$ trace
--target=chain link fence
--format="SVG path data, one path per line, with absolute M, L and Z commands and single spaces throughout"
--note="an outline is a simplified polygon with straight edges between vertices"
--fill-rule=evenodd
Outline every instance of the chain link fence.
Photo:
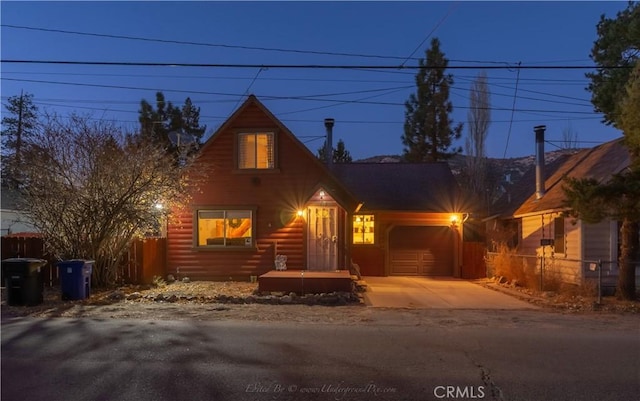
M 513 281 L 518 285 L 539 289 L 541 291 L 557 291 L 564 284 L 570 284 L 578 286 L 594 286 L 599 296 L 613 294 L 617 285 L 619 273 L 618 261 L 584 260 L 568 259 L 542 255 L 525 255 L 506 252 L 487 252 L 486 259 L 487 277 L 503 276 Z M 640 288 L 640 262 L 634 262 L 636 274 L 636 286 Z

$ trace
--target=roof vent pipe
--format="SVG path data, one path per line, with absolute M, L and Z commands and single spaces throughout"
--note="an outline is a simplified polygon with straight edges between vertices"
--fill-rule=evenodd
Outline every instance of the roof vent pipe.
M 331 167 L 332 163 L 333 153 L 332 134 L 332 130 L 334 125 L 335 120 L 331 118 L 325 118 L 324 123 L 326 130 L 325 155 L 327 167 Z
M 544 195 L 546 191 L 545 186 L 545 174 L 544 137 L 546 126 L 542 125 L 534 127 L 536 146 L 536 158 L 535 162 L 536 182 L 536 199 L 541 199 Z

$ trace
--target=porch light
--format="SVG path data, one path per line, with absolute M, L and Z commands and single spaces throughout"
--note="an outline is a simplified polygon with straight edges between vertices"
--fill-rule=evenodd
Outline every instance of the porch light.
M 319 194 L 321 200 L 323 200 L 325 196 L 326 195 L 324 191 L 320 191 Z
M 304 211 L 302 210 L 297 210 L 297 213 L 296 213 L 298 217 L 302 217 L 304 215 Z
M 458 225 L 460 221 L 460 219 L 458 215 L 456 214 L 452 214 L 450 217 L 450 223 L 451 227 L 455 229 Z

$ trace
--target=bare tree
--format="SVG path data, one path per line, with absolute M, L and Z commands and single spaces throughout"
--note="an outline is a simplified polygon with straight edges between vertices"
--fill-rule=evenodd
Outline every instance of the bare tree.
M 48 249 L 60 259 L 79 258 L 95 260 L 93 279 L 96 285 L 107 285 L 115 282 L 118 263 L 135 238 L 157 230 L 161 219 L 159 205 L 163 203 L 162 211 L 187 200 L 186 195 L 189 183 L 183 176 L 183 171 L 162 148 L 139 136 L 127 135 L 112 123 L 103 121 L 92 121 L 89 117 L 73 115 L 67 120 L 54 116 L 47 116 L 42 127 L 25 144 L 25 155 L 30 162 L 24 165 L 24 179 L 20 189 L 23 193 L 28 215 L 44 236 Z
M 562 149 L 571 150 L 577 148 L 578 140 L 578 132 L 574 131 L 570 121 L 568 121 L 567 127 L 564 128 L 562 132 Z
M 483 212 L 487 210 L 495 189 L 490 183 L 489 174 L 489 165 L 486 155 L 486 141 L 491 120 L 490 103 L 490 93 L 487 82 L 487 77 L 485 72 L 481 72 L 473 82 L 470 89 L 470 107 L 467 115 L 467 119 L 469 130 L 465 142 L 465 150 L 467 155 L 466 164 L 466 173 L 463 178 L 467 181 L 465 187 L 468 191 L 468 195 L 482 202 L 478 205 Z

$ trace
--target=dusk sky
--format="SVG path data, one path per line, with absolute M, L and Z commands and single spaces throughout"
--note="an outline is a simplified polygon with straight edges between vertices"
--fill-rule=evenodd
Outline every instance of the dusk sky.
M 104 2 L 51 2 L 1 1 L 1 103 L 23 91 L 33 94 L 38 108 L 67 115 L 73 111 L 115 121 L 130 130 L 136 130 L 140 100 L 145 99 L 155 105 L 155 91 L 162 91 L 174 105 L 182 105 L 187 96 L 201 109 L 201 124 L 207 124 L 207 138 L 238 107 L 248 94 L 254 94 L 315 153 L 323 142 L 325 117 L 335 118 L 334 141 L 342 139 L 355 160 L 378 155 L 401 155 L 405 102 L 415 90 L 415 68 L 382 69 L 377 66 L 417 66 L 434 36 L 439 38 L 454 79 L 451 95 L 454 122 L 464 122 L 462 145 L 467 129 L 470 84 L 483 69 L 487 73 L 491 92 L 492 123 L 489 130 L 487 152 L 489 157 L 515 157 L 534 154 L 534 126 L 547 125 L 547 150 L 558 149 L 564 129 L 577 133 L 580 147 L 589 147 L 622 136 L 621 132 L 601 124 L 601 115 L 593 112 L 584 69 L 521 69 L 519 73 L 513 66 L 594 66 L 589 57 L 601 13 L 612 18 L 628 4 L 622 1 L 590 2 Z M 7 60 L 156 63 L 242 64 L 248 67 L 105 66 L 11 63 Z M 307 65 L 352 66 L 347 69 L 259 67 L 263 65 Z

